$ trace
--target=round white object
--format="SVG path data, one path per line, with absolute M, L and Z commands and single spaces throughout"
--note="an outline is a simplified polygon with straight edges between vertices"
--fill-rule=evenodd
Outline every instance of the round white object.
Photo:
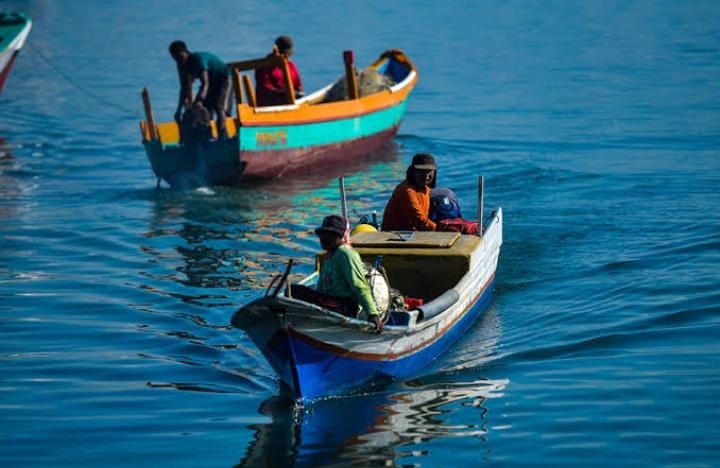
M 383 313 L 388 310 L 390 302 L 390 293 L 389 286 L 384 276 L 375 268 L 369 265 L 365 265 L 366 269 L 366 278 L 372 292 L 378 312 Z

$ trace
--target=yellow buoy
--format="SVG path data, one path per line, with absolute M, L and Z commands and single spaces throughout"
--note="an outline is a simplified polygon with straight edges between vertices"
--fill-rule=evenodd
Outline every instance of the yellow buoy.
M 370 224 L 360 224 L 358 225 L 352 229 L 351 234 L 352 235 L 363 232 L 377 232 L 376 228 Z

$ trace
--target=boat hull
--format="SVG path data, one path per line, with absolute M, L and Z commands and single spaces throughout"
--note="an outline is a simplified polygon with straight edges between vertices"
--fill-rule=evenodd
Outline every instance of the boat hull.
M 242 172 L 242 166 L 237 155 L 238 137 L 214 141 L 190 147 L 177 145 L 163 147 L 158 140 L 150 140 L 143 142 L 152 168 L 157 178 L 164 180 L 171 186 L 175 188 L 190 188 L 205 185 L 233 185 L 237 182 Z
M 311 399 L 319 397 L 344 393 L 353 388 L 390 379 L 400 378 L 414 374 L 428 365 L 463 335 L 482 314 L 492 297 L 494 282 L 491 281 L 458 321 L 440 337 L 429 345 L 413 353 L 394 359 L 361 358 L 348 353 L 345 349 L 332 346 L 314 339 L 291 327 L 281 327 L 273 334 L 262 349 L 266 358 L 281 379 L 298 399 Z
M 0 93 L 1 93 L 8 78 L 17 56 L 24 45 L 32 26 L 32 22 L 25 15 L 12 13 L 12 18 L 16 21 L 12 24 L 3 25 L 0 20 Z
M 17 55 L 19 51 L 0 53 L 0 94 L 4 87 L 6 81 L 9 75 Z
M 399 122 L 389 128 L 367 136 L 329 143 L 295 148 L 240 151 L 240 158 L 241 164 L 244 168 L 243 177 L 257 179 L 277 178 L 290 174 L 313 172 L 328 165 L 338 165 L 355 161 L 364 155 L 370 154 L 382 147 L 396 135 L 399 126 Z

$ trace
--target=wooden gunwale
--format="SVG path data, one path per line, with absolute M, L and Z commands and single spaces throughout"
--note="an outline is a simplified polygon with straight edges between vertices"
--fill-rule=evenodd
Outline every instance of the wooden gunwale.
M 342 347 L 318 340 L 302 333 L 292 327 L 288 327 L 288 333 L 297 338 L 302 340 L 311 345 L 323 350 L 346 357 L 369 361 L 376 361 L 395 360 L 404 356 L 412 354 L 418 350 L 423 348 L 439 339 L 461 319 L 475 305 L 478 300 L 486 291 L 488 287 L 494 281 L 495 272 L 488 279 L 479 291 L 462 311 L 455 316 L 455 318 L 431 337 L 415 345 L 400 352 L 383 354 L 368 353 L 352 351 Z
M 280 110 L 276 112 L 256 112 L 255 109 L 244 103 L 238 106 L 240 125 L 246 127 L 295 125 L 353 118 L 368 114 L 392 107 L 403 102 L 412 90 L 417 80 L 417 74 L 412 72 L 402 88 L 396 92 L 388 90 L 350 101 L 340 101 L 318 105 L 316 104 L 305 103 L 292 110 Z

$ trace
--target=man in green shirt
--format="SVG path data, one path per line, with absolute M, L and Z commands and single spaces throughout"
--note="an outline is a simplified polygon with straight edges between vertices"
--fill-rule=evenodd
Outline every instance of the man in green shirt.
M 375 323 L 375 331 L 381 332 L 383 325 L 369 286 L 365 278 L 365 270 L 359 254 L 350 246 L 342 242 L 346 229 L 346 221 L 342 216 L 331 215 L 324 218 L 321 226 L 314 231 L 319 237 L 322 248 L 328 252 L 320 270 L 317 288 L 319 292 L 327 295 L 345 299 L 351 299 L 359 304 L 367 315 L 369 320 Z
M 196 79 L 200 79 L 201 87 L 191 106 L 204 106 L 211 114 L 215 112 L 218 134 L 219 138 L 227 137 L 226 126 L 227 110 L 230 87 L 230 70 L 226 63 L 216 55 L 208 52 L 197 52 L 191 53 L 183 41 L 175 41 L 170 44 L 169 49 L 170 54 L 177 64 L 178 75 L 180 82 L 180 90 L 177 108 L 175 114 L 175 121 L 180 125 L 183 107 L 191 90 L 192 83 Z

